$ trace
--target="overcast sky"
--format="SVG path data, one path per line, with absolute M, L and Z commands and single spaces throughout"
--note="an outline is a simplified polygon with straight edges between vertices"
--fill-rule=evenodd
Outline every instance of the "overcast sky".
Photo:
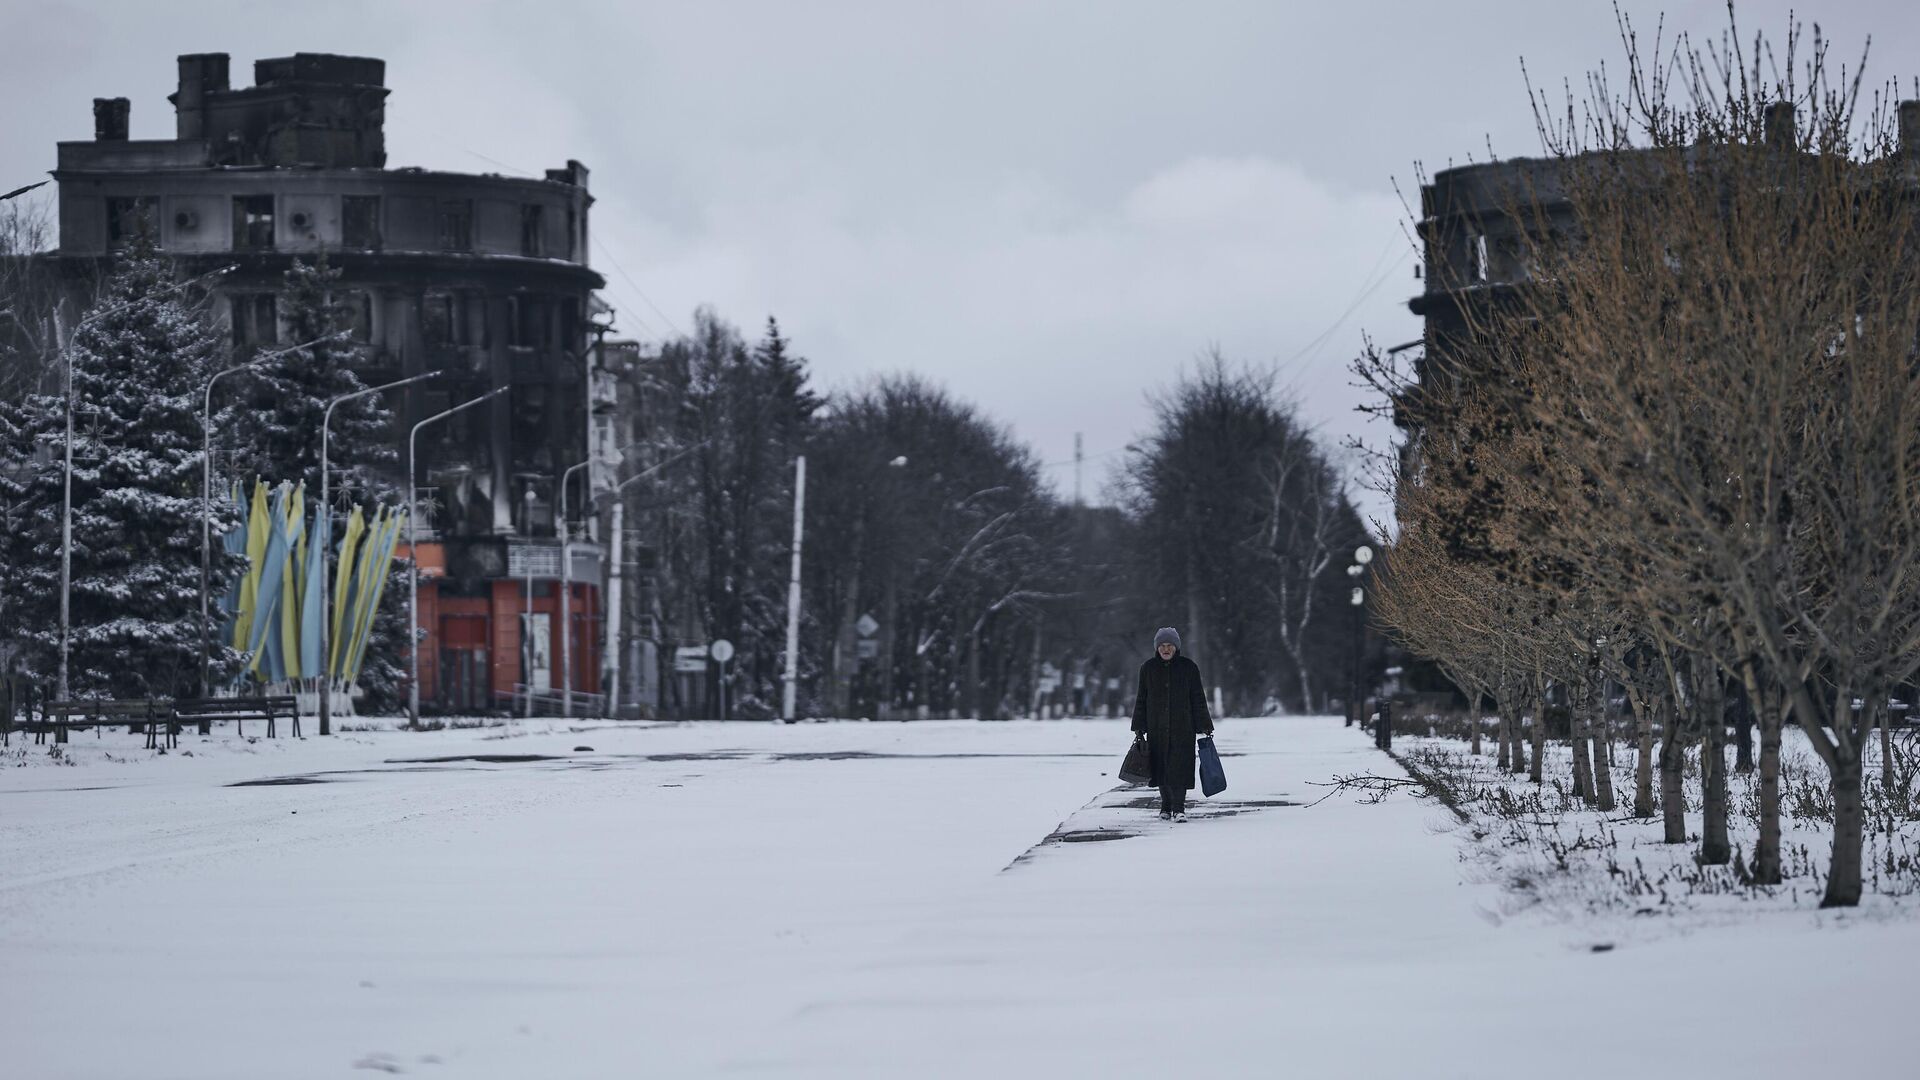
M 891 370 L 927 373 L 1008 425 L 1035 448 L 1060 492 L 1071 493 L 1073 434 L 1085 433 L 1088 496 L 1150 419 L 1145 397 L 1214 345 L 1234 360 L 1278 366 L 1329 445 L 1356 434 L 1382 444 L 1390 432 L 1363 422 L 1347 365 L 1367 333 L 1386 346 L 1420 336 L 1404 302 L 1418 287 L 1399 188 L 1417 203 L 1415 170 L 1538 151 L 1518 60 L 1549 85 L 1621 56 L 1607 0 L 1114 2 L 768 3 L 196 2 L 58 3 L 0 0 L 0 143 L 7 187 L 52 168 L 55 141 L 90 138 L 93 96 L 130 97 L 133 138 L 172 138 L 177 53 L 228 51 L 236 85 L 250 84 L 253 60 L 305 51 L 370 55 L 387 61 L 389 165 L 536 174 L 576 157 L 592 169 L 594 262 L 624 333 L 648 341 L 687 327 L 693 307 L 708 302 L 752 336 L 775 314 L 828 389 Z M 1849 63 L 1873 34 L 1872 78 L 1920 74 L 1920 3 L 1801 0 L 1801 18 L 1821 21 Z M 1720 0 L 1625 5 L 1637 20 L 1717 33 L 1726 19 Z M 1788 3 L 1742 3 L 1742 25 L 1782 33 Z

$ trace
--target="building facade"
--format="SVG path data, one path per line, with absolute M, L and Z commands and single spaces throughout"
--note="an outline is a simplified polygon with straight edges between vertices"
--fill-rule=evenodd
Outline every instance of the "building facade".
M 588 455 L 598 342 L 608 328 L 594 294 L 605 282 L 589 265 L 589 170 L 574 160 L 538 179 L 386 167 L 383 61 L 312 53 L 256 61 L 253 86 L 232 87 L 226 53 L 180 56 L 175 139 L 130 140 L 127 99 L 95 99 L 95 138 L 58 146 L 59 259 L 76 270 L 99 265 L 143 229 L 190 275 L 233 267 L 217 281 L 214 313 L 231 335 L 236 358 L 282 342 L 277 293 L 293 260 L 326 257 L 341 273 L 367 360 L 361 379 L 371 386 L 431 372 L 437 377 L 388 394 L 401 463 L 419 489 L 422 700 L 456 712 L 507 707 L 517 687 L 558 691 L 561 653 L 570 651 L 576 692 L 599 691 L 601 553 L 592 543 L 572 543 L 571 650 L 561 649 L 561 478 Z M 509 392 L 420 432 L 417 461 L 407 459 L 408 435 L 416 422 L 502 386 Z M 592 509 L 579 470 L 567 508 L 577 538 Z

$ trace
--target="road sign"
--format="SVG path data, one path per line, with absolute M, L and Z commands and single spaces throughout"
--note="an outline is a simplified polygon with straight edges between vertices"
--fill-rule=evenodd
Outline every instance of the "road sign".
M 735 647 L 728 639 L 718 639 L 711 644 L 709 652 L 713 659 L 724 665 L 732 659 L 735 654 Z
M 700 673 L 705 671 L 708 663 L 706 646 L 684 646 L 676 649 L 674 670 L 680 673 Z
M 863 660 L 877 658 L 879 651 L 879 642 L 870 638 L 866 638 L 856 642 L 856 657 Z
M 881 626 L 870 614 L 862 614 L 854 626 L 861 637 L 873 637 Z

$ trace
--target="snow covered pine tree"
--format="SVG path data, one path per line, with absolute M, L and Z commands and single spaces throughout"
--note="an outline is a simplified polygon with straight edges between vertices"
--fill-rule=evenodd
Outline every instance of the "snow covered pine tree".
M 101 300 L 80 321 L 67 348 L 75 412 L 73 456 L 70 694 L 124 697 L 188 695 L 196 691 L 200 674 L 201 401 L 204 382 L 225 355 L 204 316 L 204 294 L 181 287 L 174 264 L 143 238 L 120 257 Z M 13 520 L 6 552 L 18 590 L 9 609 L 28 669 L 50 681 L 58 662 L 65 401 L 59 395 L 35 395 L 16 412 L 16 443 L 41 447 L 13 488 L 23 512 Z M 234 571 L 228 562 L 215 560 L 211 587 L 218 596 Z M 213 658 L 216 674 L 235 663 L 230 650 L 220 649 Z M 231 515 L 216 502 L 215 530 L 232 527 Z M 232 420 L 224 411 L 213 418 L 218 429 Z

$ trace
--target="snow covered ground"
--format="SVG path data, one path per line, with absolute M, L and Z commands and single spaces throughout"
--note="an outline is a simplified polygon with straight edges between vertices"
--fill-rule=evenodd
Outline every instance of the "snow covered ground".
M 1124 722 L 613 726 L 545 723 L 428 733 L 356 732 L 302 742 L 183 737 L 181 752 L 156 758 L 123 733 L 75 736 L 72 766 L 45 766 L 45 748 L 15 744 L 0 770 L 0 1077 L 322 1077 L 396 1073 L 435 1077 L 1100 1077 L 1170 1071 L 1229 1077 L 1520 1077 L 1908 1075 L 1920 925 L 1896 908 L 1826 915 L 1806 907 L 1622 938 L 1613 922 L 1521 913 L 1461 856 L 1474 848 L 1452 816 L 1426 800 L 1312 802 L 1335 773 L 1394 771 L 1361 734 L 1325 717 L 1224 721 L 1219 739 L 1231 787 L 1183 825 L 1156 821 L 1147 792 L 1114 788 Z

